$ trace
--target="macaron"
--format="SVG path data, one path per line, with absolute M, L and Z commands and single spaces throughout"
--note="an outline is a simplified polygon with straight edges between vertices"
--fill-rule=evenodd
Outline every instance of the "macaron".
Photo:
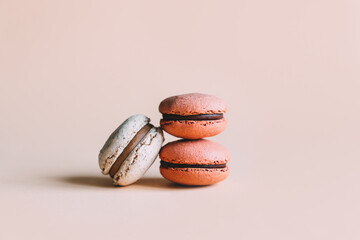
M 220 144 L 209 140 L 202 139 L 198 140 L 180 140 L 168 143 L 161 150 L 159 154 L 161 160 L 160 171 L 161 175 L 168 180 L 179 184 L 188 185 L 208 185 L 217 183 L 225 179 L 229 173 L 229 169 L 227 165 L 230 159 L 230 155 L 227 149 Z
M 160 122 L 162 129 L 174 136 L 187 139 L 197 139 L 214 136 L 222 132 L 226 127 L 227 122 L 224 115 L 227 109 L 226 103 L 222 100 L 214 96 L 200 93 L 191 93 L 182 95 L 174 96 L 164 99 L 159 106 L 159 110 L 163 116 Z
M 164 141 L 163 133 L 161 129 L 153 126 L 150 122 L 149 118 L 143 115 L 133 115 L 123 122 L 110 136 L 105 143 L 99 154 L 99 165 L 102 172 L 105 175 L 109 174 L 113 179 L 115 185 L 125 186 L 133 183 L 140 179 L 153 163 L 159 152 Z

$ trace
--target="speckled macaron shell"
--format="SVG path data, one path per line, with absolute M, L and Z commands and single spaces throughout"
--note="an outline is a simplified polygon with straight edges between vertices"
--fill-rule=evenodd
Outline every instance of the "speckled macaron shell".
M 113 176 L 113 181 L 115 185 L 125 186 L 135 182 L 144 175 L 148 168 L 152 165 L 158 154 L 164 141 L 164 137 L 161 128 L 154 127 L 150 125 L 149 130 L 143 138 L 137 143 L 128 155 L 123 161 Z M 110 136 L 99 153 L 99 165 L 103 174 L 107 175 L 114 164 L 120 155 L 139 131 L 150 122 L 150 119 L 143 115 L 133 115 L 123 122 Z
M 101 169 L 103 174 L 109 174 L 111 167 L 121 153 L 137 133 L 138 131 L 150 122 L 150 119 L 144 115 L 138 114 L 130 117 L 123 122 L 109 137 L 100 151 L 99 156 L 98 155 L 100 169 Z
M 172 114 L 184 116 L 206 114 L 212 114 L 225 113 L 227 109 L 226 103 L 222 100 L 214 96 L 200 93 L 191 93 L 182 95 L 174 96 L 164 99 L 159 106 L 159 111 L 163 114 Z M 160 120 L 160 124 L 163 129 L 170 134 L 177 137 L 189 139 L 197 139 L 214 136 L 225 130 L 227 123 L 226 119 L 224 118 L 217 120 L 196 121 L 190 120 Z
M 200 186 L 205 185 L 209 185 L 221 182 L 228 177 L 229 173 L 229 169 L 227 166 L 226 168 L 216 169 L 212 169 L 190 168 L 176 168 L 178 169 L 170 168 L 160 168 L 160 172 L 163 177 L 168 180 L 172 182 L 184 185 Z
M 149 132 L 142 140 L 133 150 L 125 160 L 121 166 L 119 170 L 115 175 L 113 179 L 115 185 L 125 186 L 133 183 L 140 179 L 151 166 L 155 160 L 161 148 L 164 139 L 162 131 L 160 128 L 153 127 Z
M 175 164 L 196 164 L 207 165 L 224 164 L 230 162 L 230 155 L 228 151 L 225 147 L 218 143 L 203 139 L 198 140 L 180 140 L 166 144 L 161 150 L 159 156 L 162 161 Z M 227 166 L 224 168 L 192 168 L 160 167 L 160 172 L 164 178 L 176 183 L 186 185 L 208 185 L 217 183 L 225 179 L 229 173 L 229 169 Z
M 199 93 L 191 93 L 169 97 L 165 99 L 160 103 L 159 107 L 159 111 L 163 114 L 170 114 L 181 115 L 185 116 L 188 115 L 209 114 L 226 113 L 227 109 L 226 103 L 222 100 L 212 95 L 205 94 Z
M 162 119 L 160 120 L 160 124 L 163 130 L 172 135 L 180 138 L 191 139 L 198 139 L 215 136 L 225 130 L 227 123 L 227 119 L 223 118 L 219 120 L 203 121 L 182 120 L 174 121 L 166 121 Z
M 160 159 L 163 161 L 176 164 L 200 164 L 204 165 L 223 164 L 227 163 L 230 159 L 230 155 L 227 149 L 222 145 L 216 142 L 205 139 L 201 139 L 197 140 L 181 140 L 170 142 L 163 146 L 159 154 Z

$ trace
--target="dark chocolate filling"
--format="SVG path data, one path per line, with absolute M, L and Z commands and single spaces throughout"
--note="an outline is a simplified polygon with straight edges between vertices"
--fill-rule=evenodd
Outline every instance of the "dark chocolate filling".
M 132 151 L 141 141 L 147 134 L 151 129 L 153 126 L 154 125 L 148 124 L 139 130 L 139 131 L 133 138 L 129 143 L 124 149 L 118 157 L 112 166 L 109 173 L 112 178 L 116 174 L 120 168 L 122 164 Z
M 163 161 L 161 161 L 161 167 L 168 168 L 224 168 L 226 167 L 226 163 L 224 164 L 214 164 L 210 165 L 192 164 L 176 164 Z
M 168 121 L 188 120 L 198 121 L 211 120 L 218 120 L 223 118 L 223 113 L 220 113 L 216 114 L 206 114 L 194 115 L 190 115 L 182 116 L 184 115 L 167 114 L 163 114 L 163 120 Z

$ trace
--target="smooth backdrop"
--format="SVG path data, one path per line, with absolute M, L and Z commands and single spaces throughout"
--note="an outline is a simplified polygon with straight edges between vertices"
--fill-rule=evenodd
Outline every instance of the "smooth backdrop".
M 28 0 L 0 0 L 0 13 L 0 239 L 275 239 L 348 239 L 360 239 L 360 95 L 360 0 L 317 0 L 163 1 Z M 226 146 L 231 153 L 230 176 L 226 181 L 210 187 L 186 188 L 174 185 L 161 178 L 158 160 L 140 182 L 125 188 L 114 188 L 109 177 L 101 175 L 97 160 L 98 153 L 110 133 L 131 114 L 142 113 L 148 115 L 156 126 L 159 121 L 158 103 L 166 97 L 189 92 L 209 93 L 224 99 L 228 104 L 228 129 L 212 139 Z M 166 134 L 166 142 L 176 139 Z

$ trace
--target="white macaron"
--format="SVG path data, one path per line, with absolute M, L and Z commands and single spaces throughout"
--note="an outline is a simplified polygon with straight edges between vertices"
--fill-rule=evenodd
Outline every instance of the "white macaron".
M 99 164 L 100 168 L 105 175 L 109 174 L 113 179 L 115 185 L 125 186 L 133 183 L 142 177 L 154 162 L 159 152 L 164 141 L 164 138 L 162 130 L 150 124 L 150 120 L 147 116 L 140 115 L 133 115 L 126 120 L 113 132 L 105 143 L 99 154 Z

